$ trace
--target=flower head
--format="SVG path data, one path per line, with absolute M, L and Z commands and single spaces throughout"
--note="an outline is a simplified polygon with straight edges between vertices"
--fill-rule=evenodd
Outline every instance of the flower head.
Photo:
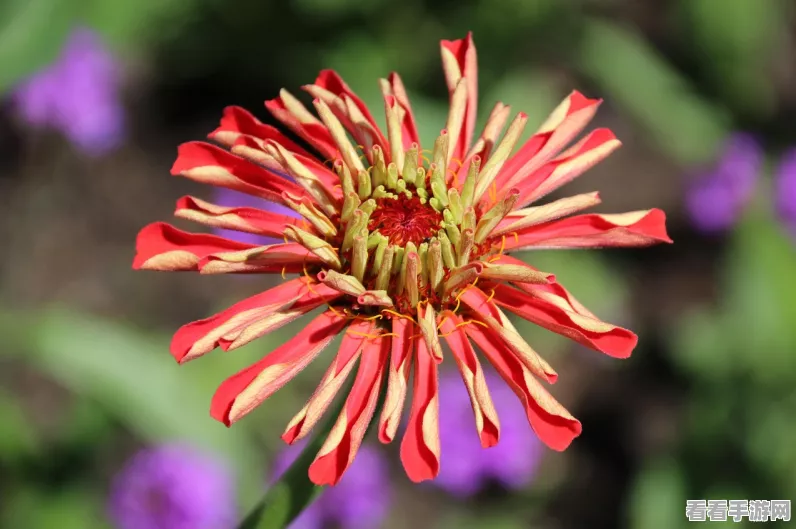
M 234 525 L 236 518 L 234 481 L 228 469 L 218 461 L 188 446 L 180 445 L 166 445 L 141 451 L 132 458 L 116 477 L 112 489 L 109 507 L 111 517 L 118 529 L 228 529 Z
M 459 376 L 449 372 L 440 378 L 440 434 L 442 458 L 440 473 L 434 483 L 454 495 L 464 497 L 476 494 L 492 481 L 511 489 L 523 488 L 531 481 L 543 453 L 543 446 L 524 423 L 524 411 L 509 387 L 501 382 L 492 370 L 485 372 L 485 389 L 487 384 L 497 413 L 501 418 L 500 443 L 489 450 L 483 450 L 478 438 L 472 430 L 472 408 L 470 399 Z
M 391 492 L 388 465 L 381 451 L 364 443 L 349 470 L 336 487 L 327 490 L 313 503 L 290 525 L 288 529 L 321 529 L 331 524 L 346 529 L 368 529 L 379 527 L 388 514 L 391 498 Z M 290 465 L 300 453 L 302 446 L 298 443 L 280 455 L 275 466 L 275 479 L 279 477 Z
M 716 166 L 705 172 L 695 179 L 688 192 L 686 200 L 687 209 L 694 225 L 700 231 L 709 233 L 727 230 L 735 223 L 752 196 L 761 168 L 763 159 L 761 147 L 754 138 L 746 134 L 737 133 L 729 137 L 725 143 L 719 160 Z
M 88 154 L 97 155 L 116 147 L 124 136 L 124 112 L 119 99 L 119 69 L 113 58 L 103 45 L 98 35 L 87 29 L 78 29 L 72 33 L 55 63 L 23 82 L 15 91 L 16 103 L 23 118 L 32 126 L 47 126 L 61 130 L 75 145 Z
M 265 105 L 275 118 L 308 143 L 314 154 L 238 107 L 227 108 L 220 125 L 209 137 L 228 149 L 197 141 L 182 145 L 172 171 L 175 175 L 248 193 L 292 208 L 301 218 L 250 208 L 224 208 L 189 197 L 179 200 L 176 215 L 213 226 L 286 239 L 283 244 L 257 246 L 210 235 L 184 232 L 162 222 L 149 225 L 139 233 L 134 268 L 205 273 L 279 273 L 299 276 L 241 302 L 212 317 L 183 326 L 174 337 L 170 352 L 180 362 L 190 361 L 217 348 L 232 350 L 317 308 L 328 307 L 285 344 L 222 383 L 212 400 L 211 415 L 228 425 L 238 421 L 299 373 L 341 332 L 342 343 L 315 393 L 289 424 L 282 438 L 290 444 L 308 435 L 359 360 L 355 379 L 334 427 L 308 472 L 316 484 L 336 484 L 352 462 L 373 415 L 384 378 L 387 390 L 377 429 L 381 442 L 392 442 L 402 417 L 410 370 L 414 368 L 413 398 L 400 455 L 405 469 L 412 481 L 431 479 L 439 472 L 438 365 L 443 359 L 442 342 L 446 341 L 470 395 L 481 445 L 488 448 L 498 442 L 500 427 L 472 342 L 476 344 L 519 398 L 532 429 L 551 449 L 564 450 L 581 431 L 581 424 L 551 396 L 538 379 L 553 383 L 558 375 L 520 336 L 505 314 L 506 310 L 611 356 L 627 358 L 638 339 L 630 331 L 602 322 L 549 275 L 508 254 L 528 249 L 642 246 L 668 241 L 662 212 L 656 209 L 620 214 L 573 214 L 600 202 L 595 192 L 528 207 L 582 173 L 621 145 L 608 129 L 596 129 L 569 147 L 594 115 L 600 102 L 573 91 L 529 140 L 512 154 L 528 117 L 520 112 L 499 141 L 511 109 L 498 102 L 481 134 L 473 142 L 477 92 L 475 47 L 470 36 L 459 41 L 441 41 L 443 67 L 450 95 L 450 112 L 445 128 L 429 151 L 421 148 L 409 99 L 397 73 L 381 81 L 387 120 L 386 134 L 379 129 L 369 110 L 334 71 L 324 71 L 305 90 L 312 95 L 317 117 L 286 90 Z

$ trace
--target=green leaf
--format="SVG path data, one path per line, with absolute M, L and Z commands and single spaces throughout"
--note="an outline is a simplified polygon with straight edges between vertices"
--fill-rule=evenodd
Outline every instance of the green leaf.
M 771 71 L 772 61 L 760 59 L 773 56 L 786 33 L 788 16 L 784 11 L 785 4 L 778 0 L 762 0 L 755 2 L 732 0 L 681 0 L 679 4 L 687 34 L 693 41 L 693 47 L 701 52 L 693 55 L 701 62 L 701 67 L 713 74 L 717 89 L 735 105 L 749 111 L 769 113 L 774 109 L 776 95 Z
M 69 0 L 6 0 L 4 6 L 0 7 L 0 94 L 4 93 L 24 78 L 55 60 L 75 20 L 74 3 Z
M 231 462 L 243 485 L 243 493 L 257 494 L 261 486 L 262 457 L 252 445 L 246 429 L 226 427 L 209 417 L 210 394 L 202 390 L 193 376 L 173 361 L 168 354 L 168 341 L 164 339 L 150 339 L 120 324 L 64 310 L 50 310 L 40 316 L 0 313 L 0 330 L 13 346 L 26 345 L 24 360 L 32 363 L 74 392 L 92 398 L 110 412 L 121 419 L 142 437 L 153 443 L 184 440 L 217 453 Z
M 796 249 L 780 225 L 772 218 L 773 214 L 767 205 L 761 204 L 747 215 L 734 232 L 726 269 L 723 331 L 731 338 L 739 371 L 751 373 L 761 384 L 790 384 L 796 374 L 796 356 L 792 353 L 796 347 L 796 306 L 793 302 L 796 297 Z
M 110 529 L 110 525 L 105 521 L 102 515 L 102 506 L 98 504 L 96 497 L 88 491 L 78 490 L 63 491 L 56 494 L 46 495 L 42 492 L 28 489 L 11 492 L 3 498 L 5 507 L 7 502 L 8 508 L 3 509 L 3 518 L 0 518 L 0 526 L 5 527 L 45 529 Z
M 764 204 L 760 203 L 753 207 L 737 226 L 733 234 L 722 279 L 722 296 L 714 310 L 704 308 L 692 311 L 682 317 L 676 330 L 669 335 L 673 337 L 673 351 L 680 364 L 702 377 L 727 380 L 734 375 L 751 376 L 755 383 L 768 387 L 789 387 L 796 374 L 796 357 L 792 354 L 796 345 L 796 307 L 793 302 L 796 297 L 796 250 L 781 226 L 774 220 L 768 204 Z
M 580 46 L 579 65 L 582 71 L 596 81 L 606 93 L 606 98 L 624 107 L 654 135 L 652 144 L 657 144 L 670 155 L 685 163 L 697 163 L 711 160 L 727 130 L 727 119 L 724 113 L 696 95 L 682 77 L 637 33 L 609 22 L 592 20 L 587 23 Z
M 734 363 L 728 360 L 728 356 L 731 352 L 732 346 L 730 337 L 724 332 L 720 316 L 705 308 L 688 310 L 679 320 L 673 331 L 667 334 L 671 339 L 672 345 L 670 349 L 674 358 L 681 367 L 700 377 L 726 380 L 734 371 Z
M 141 0 L 126 2 L 116 2 L 104 0 L 89 0 L 83 10 L 83 17 L 91 27 L 101 33 L 111 46 L 122 51 L 134 49 L 143 45 L 147 41 L 156 37 L 162 37 L 165 32 L 176 32 L 184 15 L 196 1 L 192 0 Z
M 684 479 L 676 461 L 665 459 L 654 462 L 641 472 L 631 492 L 630 515 L 630 528 L 635 529 L 657 529 L 662 528 L 673 529 L 687 527 L 685 515 L 686 497 Z
M 28 421 L 18 402 L 5 392 L 0 391 L 0 424 L 2 424 L 2 435 L 0 435 L 0 459 L 12 462 L 20 458 L 30 456 L 39 451 L 40 444 L 35 431 Z

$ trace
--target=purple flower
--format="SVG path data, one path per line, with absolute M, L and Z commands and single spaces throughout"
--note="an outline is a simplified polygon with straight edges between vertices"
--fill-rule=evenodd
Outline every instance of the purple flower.
M 388 514 L 391 497 L 388 465 L 381 452 L 372 446 L 363 444 L 351 466 L 338 484 L 333 487 L 327 487 L 320 497 L 313 503 L 290 525 L 290 529 L 320 529 L 329 525 L 337 525 L 343 529 L 373 529 L 379 527 Z M 281 454 L 274 467 L 274 475 L 278 478 L 300 454 L 303 444 L 293 446 Z
M 110 517 L 119 529 L 230 529 L 236 525 L 235 489 L 233 478 L 228 469 L 218 461 L 191 447 L 183 445 L 166 445 L 144 450 L 135 455 L 117 475 L 113 484 L 109 504 Z
M 458 373 L 448 371 L 440 377 L 440 435 L 442 459 L 439 475 L 432 483 L 459 497 L 466 497 L 476 494 L 490 482 L 496 482 L 510 489 L 522 488 L 531 482 L 543 452 L 543 446 L 528 425 L 525 413 L 518 399 L 508 386 L 492 370 L 485 373 L 487 384 L 500 421 L 500 439 L 497 445 L 488 449 L 482 449 L 475 425 L 470 399 Z
M 236 191 L 224 188 L 216 188 L 214 196 L 214 202 L 220 206 L 229 207 L 247 207 L 256 208 L 293 217 L 299 216 L 295 211 L 288 207 L 283 205 L 270 202 L 264 199 Z M 257 245 L 266 245 L 275 244 L 283 242 L 282 240 L 254 234 L 227 229 L 213 229 L 214 234 L 236 241 Z
M 717 165 L 703 172 L 693 182 L 686 198 L 686 206 L 695 229 L 707 233 L 712 233 L 727 230 L 735 223 L 752 196 L 761 167 L 763 155 L 761 147 L 754 138 L 747 134 L 735 133 L 726 140 L 722 153 Z
M 29 78 L 16 88 L 14 98 L 22 117 L 32 126 L 55 128 L 63 132 L 76 146 L 89 155 L 99 155 L 119 145 L 124 135 L 124 111 L 119 99 L 120 72 L 115 62 L 96 34 L 86 29 L 77 29 L 70 36 L 55 63 Z
M 775 210 L 778 218 L 792 236 L 796 238 L 796 148 L 792 148 L 783 155 L 776 173 L 775 180 Z

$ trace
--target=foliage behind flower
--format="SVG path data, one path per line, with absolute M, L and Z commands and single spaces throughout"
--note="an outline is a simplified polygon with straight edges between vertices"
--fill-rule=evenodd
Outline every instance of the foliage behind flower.
M 264 273 L 299 274 L 280 286 L 243 301 L 214 316 L 182 327 L 173 338 L 171 352 L 180 363 L 195 359 L 217 348 L 235 349 L 321 306 L 329 307 L 281 347 L 224 382 L 214 396 L 210 413 L 228 426 L 242 418 L 307 366 L 336 335 L 343 333 L 342 345 L 315 393 L 288 425 L 282 437 L 289 444 L 304 438 L 318 422 L 359 359 L 357 374 L 340 416 L 308 472 L 313 483 L 335 485 L 352 462 L 374 414 L 383 379 L 387 379 L 385 400 L 378 423 L 379 440 L 392 442 L 403 411 L 410 371 L 414 365 L 414 394 L 400 454 L 405 469 L 414 482 L 433 478 L 439 473 L 438 365 L 443 359 L 441 338 L 448 343 L 470 397 L 481 446 L 490 447 L 498 443 L 501 428 L 473 342 L 521 400 L 530 425 L 545 445 L 563 451 L 581 431 L 580 423 L 537 380 L 554 383 L 557 372 L 522 339 L 507 317 L 504 309 L 610 356 L 628 358 L 638 339 L 632 332 L 598 320 L 548 273 L 540 271 L 507 254 L 531 249 L 645 246 L 668 241 L 664 213 L 657 209 L 619 214 L 574 214 L 599 203 L 598 193 L 588 193 L 536 206 L 529 206 L 575 178 L 621 145 L 608 129 L 597 129 L 575 142 L 601 103 L 574 91 L 512 156 L 528 117 L 519 112 L 502 136 L 511 108 L 499 102 L 493 109 L 483 131 L 476 138 L 477 66 L 475 46 L 469 37 L 441 43 L 443 68 L 451 99 L 447 124 L 429 151 L 420 147 L 415 117 L 401 79 L 394 73 L 381 81 L 387 120 L 387 134 L 380 130 L 368 109 L 335 72 L 327 70 L 304 89 L 312 95 L 318 118 L 286 90 L 265 105 L 273 115 L 312 148 L 307 150 L 239 107 L 229 107 L 211 138 L 229 150 L 198 141 L 181 145 L 172 174 L 243 192 L 291 207 L 301 218 L 248 207 L 221 207 L 189 196 L 179 199 L 175 215 L 211 226 L 288 239 L 284 244 L 258 246 L 209 235 L 184 232 L 161 222 L 149 225 L 139 233 L 135 269 L 221 273 Z

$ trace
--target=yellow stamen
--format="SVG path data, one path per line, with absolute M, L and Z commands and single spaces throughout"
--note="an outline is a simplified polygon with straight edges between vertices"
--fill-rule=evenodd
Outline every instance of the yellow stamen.
M 408 319 L 408 320 L 416 323 L 414 319 L 410 316 L 403 314 L 398 313 L 389 309 L 382 309 L 382 313 L 386 312 L 387 313 L 395 316 L 401 318 Z

